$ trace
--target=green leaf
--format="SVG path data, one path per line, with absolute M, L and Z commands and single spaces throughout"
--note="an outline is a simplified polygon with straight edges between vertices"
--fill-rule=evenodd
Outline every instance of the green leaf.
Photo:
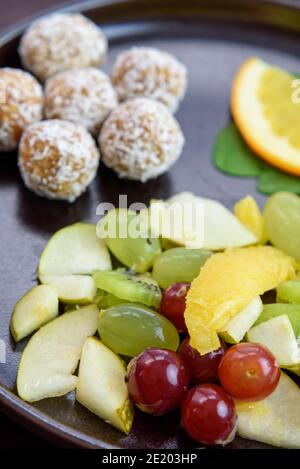
M 235 125 L 232 123 L 226 126 L 225 128 L 220 131 L 216 138 L 213 151 L 213 161 L 217 168 L 228 174 L 236 176 L 243 176 L 254 177 L 259 176 L 265 165 L 246 145 L 238 130 Z
M 295 176 L 290 175 L 270 166 L 266 166 L 264 170 L 260 174 L 257 186 L 258 190 L 266 194 L 270 195 L 278 191 L 287 191 L 295 193 L 300 195 L 300 178 Z
M 280 170 L 268 165 L 262 161 L 248 148 L 234 123 L 230 123 L 223 129 L 218 134 L 215 141 L 213 153 L 213 160 L 218 169 L 228 174 L 235 176 L 239 176 L 258 177 L 257 189 L 261 192 L 269 195 L 279 191 L 287 191 L 300 194 L 300 178 L 295 176 L 290 175 Z

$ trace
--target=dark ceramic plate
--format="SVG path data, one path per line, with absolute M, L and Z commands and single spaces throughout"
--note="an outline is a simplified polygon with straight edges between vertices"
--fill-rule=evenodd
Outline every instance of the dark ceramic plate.
M 6 364 L 0 364 L 0 405 L 5 412 L 29 428 L 65 446 L 112 448 L 193 448 L 193 442 L 185 436 L 179 425 L 179 416 L 175 413 L 159 420 L 137 412 L 133 432 L 128 436 L 124 436 L 74 402 L 74 394 L 59 398 L 45 400 L 32 405 L 22 402 L 16 395 L 15 382 L 19 359 L 26 342 L 15 345 L 9 334 L 9 323 L 12 307 L 19 297 L 35 284 L 35 271 L 39 255 L 48 237 L 61 226 L 84 219 L 97 222 L 96 207 L 101 200 L 118 204 L 118 194 L 127 194 L 129 203 L 136 201 L 148 202 L 150 198 L 166 197 L 183 190 L 191 190 L 203 196 L 218 199 L 229 207 L 239 198 L 247 194 L 253 194 L 261 204 L 264 198 L 256 193 L 254 180 L 228 177 L 218 172 L 211 163 L 211 153 L 215 134 L 229 119 L 229 98 L 232 79 L 239 65 L 252 54 L 293 71 L 300 71 L 300 10 L 296 2 L 281 1 L 231 0 L 215 1 L 128 0 L 124 1 L 96 1 L 76 7 L 103 27 L 110 40 L 109 56 L 105 68 L 109 72 L 113 60 L 120 51 L 134 45 L 149 45 L 171 51 L 188 66 L 189 84 L 187 95 L 177 115 L 185 134 L 187 143 L 182 157 L 169 173 L 145 184 L 118 179 L 113 172 L 101 165 L 98 176 L 87 193 L 72 205 L 41 199 L 25 189 L 19 176 L 15 154 L 1 155 L 0 166 L 0 250 L 0 301 L 1 305 L 0 338 L 6 343 Z M 0 38 L 0 66 L 19 66 L 17 48 L 20 35 L 26 25 L 22 25 Z M 255 442 L 237 439 L 228 447 L 233 448 L 260 448 L 265 446 Z

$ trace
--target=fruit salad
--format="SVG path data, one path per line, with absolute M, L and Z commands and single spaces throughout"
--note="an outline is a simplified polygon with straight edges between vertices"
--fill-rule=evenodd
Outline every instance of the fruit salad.
M 37 271 L 39 284 L 26 293 L 15 305 L 11 320 L 11 333 L 16 342 L 30 336 L 21 357 L 17 379 L 17 392 L 22 399 L 30 403 L 47 398 L 61 396 L 75 390 L 77 402 L 126 435 L 133 429 L 135 407 L 155 417 L 158 425 L 161 416 L 180 408 L 181 416 L 178 422 L 197 445 L 226 445 L 237 435 L 284 448 L 300 448 L 300 391 L 295 381 L 300 374 L 300 278 L 298 273 L 300 254 L 300 199 L 295 195 L 283 192 L 271 195 L 262 212 L 250 195 L 237 202 L 232 212 L 218 202 L 185 192 L 166 200 L 152 200 L 148 209 L 137 213 L 126 209 L 113 209 L 102 218 L 98 225 L 79 223 L 62 228 L 51 237 L 41 255 Z M 171 216 L 175 204 L 186 216 L 189 209 L 201 208 L 202 216 L 190 224 L 187 216 L 182 217 Z M 140 235 L 134 237 L 129 228 L 133 224 Z M 188 226 L 186 230 L 177 230 L 180 221 Z M 114 225 L 114 233 L 106 228 Z

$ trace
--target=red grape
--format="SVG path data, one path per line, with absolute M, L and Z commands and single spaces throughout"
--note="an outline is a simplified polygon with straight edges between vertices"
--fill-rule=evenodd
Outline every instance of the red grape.
M 259 344 L 249 343 L 242 343 L 233 346 L 227 350 L 219 366 L 219 378 L 222 385 L 234 398 L 246 401 L 257 401 L 265 398 L 274 391 L 280 378 L 280 368 L 275 358 L 267 348 Z
M 221 360 L 224 355 L 226 349 L 224 343 L 222 343 L 220 348 L 212 352 L 202 355 L 190 345 L 190 338 L 186 337 L 179 347 L 178 354 L 182 359 L 189 371 L 190 379 L 193 384 L 198 384 L 218 381 L 218 368 Z
M 202 384 L 196 386 L 189 390 L 184 400 L 182 408 L 182 424 L 189 435 L 200 443 L 208 445 L 229 443 L 234 438 L 236 429 L 236 421 L 237 421 L 234 403 L 230 395 L 220 387 L 214 384 Z
M 133 401 L 139 408 L 145 412 L 157 415 L 163 415 L 180 406 L 181 405 L 189 386 L 189 376 L 188 371 L 181 359 L 176 353 L 168 350 L 156 348 L 148 348 L 130 362 L 128 369 L 127 380 L 129 393 Z
M 186 296 L 190 287 L 190 283 L 175 283 L 167 288 L 163 293 L 161 302 L 160 307 L 160 313 L 169 319 L 175 326 L 179 331 L 183 332 L 187 332 L 187 328 L 184 319 L 185 304 Z

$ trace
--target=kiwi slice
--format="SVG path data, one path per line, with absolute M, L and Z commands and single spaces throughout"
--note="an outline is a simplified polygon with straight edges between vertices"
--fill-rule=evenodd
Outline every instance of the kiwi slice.
M 149 275 L 138 275 L 132 271 L 124 269 L 119 269 L 112 271 L 102 271 L 98 270 L 94 271 L 93 276 L 96 285 L 98 289 L 103 290 L 120 299 L 132 302 L 140 303 L 151 307 L 158 308 L 161 300 L 161 291 L 156 281 Z

